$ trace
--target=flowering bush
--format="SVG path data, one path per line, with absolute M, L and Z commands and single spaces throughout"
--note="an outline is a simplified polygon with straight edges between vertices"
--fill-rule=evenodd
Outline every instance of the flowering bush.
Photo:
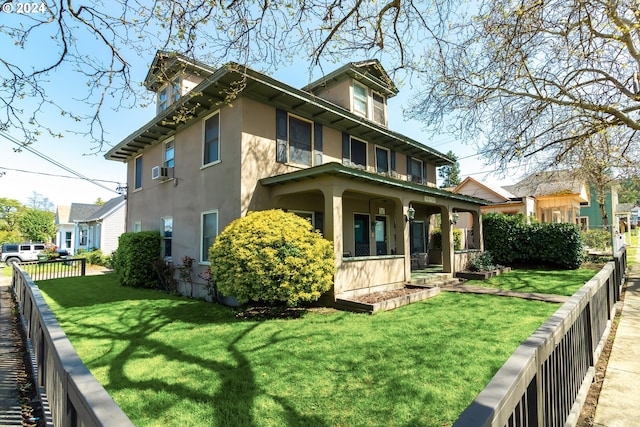
M 216 239 L 209 251 L 210 271 L 219 291 L 224 295 L 233 296 L 242 304 L 251 300 L 272 303 L 282 302 L 292 307 L 306 301 L 314 301 L 331 288 L 335 271 L 334 256 L 332 244 L 312 229 L 308 221 L 292 213 L 287 213 L 280 210 L 269 210 L 249 213 L 246 217 L 240 218 L 229 224 Z

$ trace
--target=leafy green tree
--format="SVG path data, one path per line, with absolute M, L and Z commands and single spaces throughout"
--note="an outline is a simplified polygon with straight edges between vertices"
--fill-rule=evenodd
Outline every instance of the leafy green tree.
M 630 203 L 636 205 L 640 203 L 640 179 L 637 177 L 633 177 L 629 178 L 625 178 L 620 181 L 621 188 L 618 193 L 619 203 Z
M 457 160 L 457 156 L 451 150 L 446 153 L 446 156 L 455 162 L 453 163 L 455 164 L 443 166 L 439 168 L 438 173 L 439 177 L 443 179 L 441 186 L 441 188 L 454 187 L 460 184 L 461 181 L 460 176 L 460 166 Z
M 55 233 L 54 214 L 51 212 L 34 209 L 28 209 L 20 215 L 18 222 L 21 233 L 26 240 L 38 242 L 50 242 Z
M 14 199 L 0 198 L 0 231 L 12 231 L 17 229 L 17 222 L 20 212 L 24 207 L 20 202 Z

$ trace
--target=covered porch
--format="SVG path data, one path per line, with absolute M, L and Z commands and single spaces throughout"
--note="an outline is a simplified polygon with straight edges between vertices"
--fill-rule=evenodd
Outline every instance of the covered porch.
M 294 212 L 309 219 L 315 229 L 319 230 L 334 245 L 336 272 L 332 297 L 354 296 L 401 287 L 411 281 L 412 261 L 418 256 L 424 257 L 428 252 L 429 236 L 434 215 L 439 214 L 442 219 L 442 272 L 454 273 L 453 219 L 454 212 L 470 212 L 473 217 L 477 248 L 482 248 L 480 208 L 484 201 L 434 188 L 348 167 L 337 163 L 330 163 L 324 165 L 264 179 L 259 182 L 269 190 L 269 205 L 262 208 L 278 208 Z

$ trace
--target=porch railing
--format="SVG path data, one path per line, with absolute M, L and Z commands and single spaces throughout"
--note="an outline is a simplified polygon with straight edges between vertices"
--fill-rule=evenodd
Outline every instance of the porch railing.
M 623 247 L 605 267 L 576 293 L 546 322 L 524 342 L 519 346 L 486 387 L 456 421 L 453 427 L 552 426 L 575 425 L 595 372 L 594 368 L 608 335 L 615 312 L 615 304 L 619 300 L 627 265 L 627 250 Z
M 13 267 L 13 288 L 20 307 L 20 311 L 29 344 L 33 351 L 32 358 L 36 365 L 34 369 L 35 380 L 39 390 L 46 391 L 53 426 L 133 426 L 133 424 L 81 361 L 29 274 L 19 264 Z

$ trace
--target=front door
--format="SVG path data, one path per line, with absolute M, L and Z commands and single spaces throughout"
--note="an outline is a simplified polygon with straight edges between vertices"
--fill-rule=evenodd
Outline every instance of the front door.
M 354 227 L 355 249 L 355 256 L 370 256 L 370 246 L 369 221 L 369 216 L 364 214 L 354 214 Z
M 376 255 L 388 255 L 388 249 L 387 226 L 387 220 L 386 216 L 375 216 L 375 229 L 376 251 Z

